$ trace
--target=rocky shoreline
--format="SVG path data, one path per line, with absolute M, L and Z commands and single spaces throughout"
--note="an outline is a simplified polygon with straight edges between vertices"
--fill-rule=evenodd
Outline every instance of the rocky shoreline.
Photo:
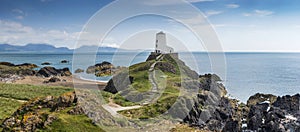
M 276 96 L 269 94 L 257 94 L 250 97 L 245 105 L 237 100 L 226 97 L 227 92 L 225 87 L 220 83 L 221 79 L 215 74 L 206 74 L 204 75 L 198 75 L 199 82 L 183 82 L 188 84 L 182 84 L 192 88 L 196 87 L 200 88 L 202 92 L 197 93 L 197 97 L 193 97 L 193 107 L 183 119 L 181 123 L 202 131 L 212 131 L 235 132 L 245 131 L 248 132 L 256 131 L 261 132 L 278 132 L 293 131 L 297 132 L 300 131 L 300 95 L 298 94 L 294 95 Z M 67 77 L 72 75 L 68 68 L 58 69 L 47 66 L 35 71 L 36 65 L 27 63 L 19 65 L 6 62 L 0 62 L 0 82 L 5 83 L 13 83 L 19 80 L 23 80 L 26 76 L 30 76 L 40 78 L 50 78 L 42 83 L 50 83 L 64 81 L 58 77 Z M 102 75 L 111 74 L 111 68 L 115 69 L 111 63 L 103 63 L 90 67 L 90 73 L 94 74 L 98 73 Z M 111 80 L 104 90 L 113 93 L 117 93 L 115 86 L 114 87 Z M 195 73 L 187 69 L 185 73 Z M 11 120 L 6 120 L 3 125 L 7 124 Z M 128 85 L 135 79 L 131 77 L 131 81 Z M 181 99 L 184 101 L 189 101 L 184 98 Z M 12 120 L 16 118 L 8 118 Z M 18 114 L 13 115 L 18 117 Z M 113 80 L 118 82 L 119 80 Z M 188 85 L 192 83 L 194 85 Z M 18 122 L 15 119 L 14 122 Z M 12 126 L 6 125 L 8 127 Z
M 48 66 L 41 68 L 38 70 L 35 69 L 39 67 L 38 66 L 34 64 L 26 63 L 17 65 L 7 62 L 0 62 L 0 82 L 9 83 L 13 83 L 19 80 L 21 80 L 25 78 L 27 76 L 33 76 L 42 77 L 49 78 L 47 77 L 66 76 L 71 76 L 72 74 L 68 68 L 58 69 Z

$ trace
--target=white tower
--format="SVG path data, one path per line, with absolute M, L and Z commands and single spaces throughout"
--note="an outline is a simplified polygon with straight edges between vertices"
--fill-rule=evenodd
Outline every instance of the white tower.
M 174 51 L 174 49 L 168 46 L 167 45 L 166 38 L 166 34 L 161 31 L 162 32 L 157 33 L 156 35 L 156 39 L 155 52 L 158 53 L 173 53 Z

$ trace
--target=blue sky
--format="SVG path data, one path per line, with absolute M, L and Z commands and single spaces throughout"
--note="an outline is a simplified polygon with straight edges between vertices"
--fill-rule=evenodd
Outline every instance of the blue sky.
M 300 37 L 298 37 L 300 33 L 300 0 L 188 0 L 194 6 L 204 13 L 209 22 L 213 25 L 218 36 L 225 51 L 287 51 L 296 52 L 300 51 Z M 0 0 L 0 43 L 5 43 L 17 45 L 23 45 L 27 43 L 48 43 L 59 47 L 64 46 L 73 48 L 80 33 L 83 27 L 94 14 L 103 7 L 111 2 L 110 0 L 89 0 L 87 1 L 79 0 Z M 105 43 L 105 45 L 118 47 L 123 40 L 117 40 L 127 35 L 122 32 L 118 32 L 117 29 L 124 31 L 138 25 L 133 23 L 140 23 L 139 26 L 146 25 L 157 29 L 164 28 L 163 24 L 163 20 L 159 18 L 144 17 L 136 20 L 130 24 L 130 21 L 116 29 Z M 200 45 L 199 48 L 190 44 L 185 45 L 194 50 L 204 50 Z M 164 5 L 172 4 L 172 0 L 165 0 L 160 3 Z M 140 37 L 133 37 L 126 43 L 132 43 Z M 165 27 L 174 28 L 169 22 Z M 144 34 L 136 35 L 142 37 Z M 136 46 L 128 46 L 133 48 Z

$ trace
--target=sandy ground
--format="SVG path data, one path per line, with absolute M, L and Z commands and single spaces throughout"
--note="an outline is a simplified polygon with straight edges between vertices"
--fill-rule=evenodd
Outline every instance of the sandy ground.
M 84 80 L 74 77 L 76 76 L 62 77 L 58 77 L 63 81 L 52 83 L 43 83 L 44 81 L 48 81 L 50 78 L 39 77 L 35 76 L 26 76 L 25 79 L 19 80 L 17 80 L 13 83 L 16 84 L 25 84 L 38 85 L 55 86 L 62 86 L 75 88 L 88 89 L 100 89 L 100 90 L 104 89 L 107 83 L 101 82 L 92 81 Z

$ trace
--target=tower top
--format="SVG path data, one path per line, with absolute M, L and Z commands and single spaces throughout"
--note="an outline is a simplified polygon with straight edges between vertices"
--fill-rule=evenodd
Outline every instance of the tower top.
M 158 32 L 160 33 L 156 33 L 159 34 L 166 34 L 162 31 Z

